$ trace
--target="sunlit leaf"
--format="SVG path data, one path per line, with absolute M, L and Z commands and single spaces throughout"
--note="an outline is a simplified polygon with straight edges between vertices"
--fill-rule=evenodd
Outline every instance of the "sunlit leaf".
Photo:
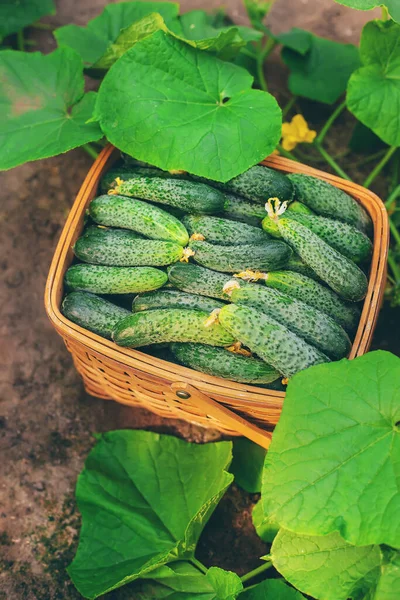
M 362 10 L 369 10 L 378 7 L 382 6 L 386 6 L 392 18 L 400 23 L 400 4 L 398 0 L 385 0 L 385 2 L 378 0 L 334 0 L 338 3 L 355 9 Z

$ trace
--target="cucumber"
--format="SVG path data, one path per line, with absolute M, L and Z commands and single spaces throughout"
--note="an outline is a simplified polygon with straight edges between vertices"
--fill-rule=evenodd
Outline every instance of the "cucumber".
M 230 220 L 213 216 L 206 216 L 188 215 L 181 219 L 190 235 L 197 234 L 201 234 L 209 242 L 222 245 L 253 244 L 262 244 L 271 238 L 259 228 L 244 223 L 240 224 Z
M 344 301 L 333 291 L 310 278 L 299 273 L 291 271 L 278 271 L 267 273 L 264 281 L 267 286 L 277 290 L 318 309 L 331 317 L 348 332 L 353 332 L 356 328 L 361 314 L 358 306 Z
M 183 247 L 175 242 L 158 240 L 149 240 L 141 239 L 134 231 L 97 227 L 90 227 L 77 241 L 74 247 L 74 253 L 81 260 L 93 264 L 115 266 L 163 266 L 179 261 L 183 254 Z
M 85 328 L 106 338 L 111 339 L 111 333 L 116 324 L 130 314 L 129 311 L 93 294 L 78 291 L 69 293 L 64 299 L 61 308 L 61 312 L 71 321 Z
M 235 246 L 219 246 L 202 241 L 190 241 L 189 246 L 194 253 L 193 257 L 196 262 L 204 266 L 217 271 L 234 273 L 248 269 L 253 270 L 275 270 L 285 266 L 292 254 L 290 247 L 285 243 L 278 241 L 271 241 L 267 240 L 264 244 L 260 245 L 251 244 Z
M 156 239 L 175 242 L 183 246 L 187 244 L 189 237 L 187 232 L 182 223 L 176 218 L 165 211 L 157 207 L 142 201 L 128 198 L 124 196 L 112 195 L 103 195 L 94 199 L 89 206 L 89 214 L 96 223 L 108 226 L 120 227 L 138 232 L 152 239 Z
M 232 344 L 235 340 L 217 321 L 206 327 L 206 323 L 210 316 L 207 312 L 195 310 L 169 308 L 140 312 L 129 316 L 118 323 L 113 331 L 112 338 L 118 345 L 133 348 L 157 343 L 172 342 L 195 342 L 218 346 L 226 346 Z
M 369 284 L 365 275 L 357 265 L 329 245 L 309 229 L 300 223 L 289 218 L 281 217 L 278 221 L 278 226 L 283 238 L 315 272 L 323 281 L 344 299 L 355 302 L 364 299 Z
M 132 305 L 132 312 L 140 312 L 145 310 L 169 308 L 183 308 L 199 310 L 210 312 L 217 308 L 221 308 L 225 304 L 219 301 L 195 294 L 188 293 L 177 290 L 165 290 L 161 290 L 139 295 L 134 298 Z
M 306 276 L 317 281 L 321 281 L 317 274 L 302 260 L 298 254 L 293 253 L 288 262 L 285 266 L 285 270 L 289 270 Z
M 222 290 L 225 284 L 231 281 L 231 277 L 205 268 L 194 264 L 177 263 L 168 268 L 168 274 L 169 282 L 180 290 L 191 293 L 219 299 L 228 299 L 227 294 Z
M 287 210 L 293 213 L 311 215 L 315 214 L 309 207 L 296 200 L 287 205 Z
M 288 204 L 286 211 L 285 216 L 295 218 L 297 214 L 304 215 L 311 215 L 316 214 L 305 205 L 297 201 Z M 278 239 L 281 238 L 278 226 L 276 220 L 270 218 L 265 214 L 261 224 L 263 230 L 268 234 L 273 237 Z
M 309 305 L 274 289 L 252 284 L 233 289 L 231 293 L 231 301 L 236 304 L 250 306 L 266 314 L 285 326 L 297 335 L 320 350 L 331 358 L 340 359 L 347 355 L 351 346 L 350 340 L 344 330 L 331 317 Z
M 222 212 L 225 199 L 223 193 L 208 185 L 202 183 L 180 179 L 157 177 L 148 177 L 139 175 L 127 180 L 123 180 L 114 188 L 116 193 L 121 195 L 130 196 L 168 205 L 178 208 L 190 213 L 196 213 L 205 214 Z
M 252 357 L 248 357 L 232 353 L 223 348 L 216 347 L 200 344 L 186 343 L 172 343 L 171 350 L 180 363 L 188 367 L 207 374 L 232 380 L 237 382 L 255 384 L 269 383 L 276 380 L 280 377 L 280 373 L 275 369 L 263 361 Z
M 285 216 L 295 220 L 307 227 L 327 243 L 343 255 L 357 263 L 365 261 L 372 254 L 372 244 L 368 236 L 354 226 L 347 223 L 318 215 L 308 215 L 290 211 L 285 213 Z M 279 228 L 276 222 L 267 216 L 262 222 L 262 226 L 265 231 L 273 235 L 271 229 L 278 229 L 278 234 L 273 237 L 281 237 L 279 233 Z
M 164 285 L 168 279 L 167 275 L 163 271 L 150 267 L 130 267 L 104 266 L 85 264 L 78 264 L 70 267 L 65 274 L 65 284 L 71 290 L 78 290 L 90 292 L 97 294 L 114 294 L 137 293 L 156 289 Z
M 172 177 L 169 173 L 161 170 L 155 167 L 132 167 L 124 166 L 109 171 L 101 178 L 100 188 L 102 192 L 107 192 L 111 189 L 115 188 L 117 184 L 117 178 L 125 180 L 131 179 L 138 176 L 153 177 Z
M 231 192 L 241 196 L 249 200 L 263 204 L 271 197 L 276 197 L 283 201 L 293 199 L 294 193 L 293 184 L 286 176 L 279 172 L 264 166 L 257 165 L 252 167 L 245 172 L 225 183 L 216 182 L 202 178 L 195 178 L 196 180 L 205 181 L 211 185 L 220 189 L 226 192 Z
M 219 312 L 219 320 L 222 326 L 234 337 L 245 345 L 255 354 L 271 365 L 286 377 L 290 378 L 298 372 L 316 364 L 331 362 L 328 357 L 291 331 L 286 327 L 267 315 L 258 311 L 251 307 L 228 304 Z
M 265 217 L 266 213 L 265 208 L 261 205 L 247 200 L 229 193 L 225 193 L 224 211 L 223 214 L 225 217 L 257 227 L 261 227 L 261 220 Z
M 357 203 L 353 198 L 338 188 L 318 178 L 298 173 L 287 175 L 294 186 L 296 199 L 299 200 L 315 212 L 320 215 L 337 219 L 348 223 L 367 233 L 371 230 L 371 222 L 370 218 L 362 206 Z

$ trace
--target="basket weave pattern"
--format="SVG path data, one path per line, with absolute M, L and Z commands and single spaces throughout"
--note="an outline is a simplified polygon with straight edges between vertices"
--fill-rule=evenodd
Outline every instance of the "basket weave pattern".
M 74 203 L 56 249 L 50 269 L 45 294 L 46 311 L 54 327 L 63 338 L 89 394 L 104 399 L 111 399 L 127 405 L 144 407 L 164 417 L 181 418 L 206 427 L 212 427 L 231 435 L 238 434 L 220 420 L 197 408 L 193 401 L 179 399 L 170 389 L 171 384 L 178 382 L 188 383 L 207 396 L 263 428 L 272 429 L 278 421 L 285 393 L 233 382 L 204 374 L 151 356 L 136 350 L 120 348 L 112 342 L 86 330 L 66 319 L 60 311 L 63 294 L 63 277 L 73 258 L 72 247 L 82 231 L 85 212 L 89 203 L 96 195 L 99 180 L 120 155 L 112 146 L 107 146 L 100 155 L 89 172 Z M 350 359 L 364 354 L 370 345 L 384 291 L 389 235 L 387 213 L 382 202 L 376 195 L 360 186 L 331 175 L 281 157 L 271 156 L 260 164 L 285 172 L 300 172 L 319 177 L 344 190 L 362 204 L 369 214 L 374 224 L 374 243 L 368 290 L 358 328 L 350 354 Z

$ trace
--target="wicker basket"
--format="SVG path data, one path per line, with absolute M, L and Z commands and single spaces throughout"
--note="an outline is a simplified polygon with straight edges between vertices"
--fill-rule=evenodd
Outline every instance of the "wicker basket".
M 210 376 L 151 356 L 135 350 L 121 348 L 97 335 L 86 330 L 66 319 L 60 311 L 63 294 L 63 281 L 65 272 L 73 260 L 72 246 L 82 233 L 85 211 L 90 201 L 96 196 L 99 179 L 119 157 L 119 152 L 110 145 L 103 151 L 90 170 L 74 203 L 58 243 L 50 269 L 45 294 L 46 311 L 54 327 L 63 338 L 89 394 L 105 399 L 111 399 L 130 406 L 142 406 L 164 417 L 181 418 L 206 427 L 212 427 L 231 435 L 243 434 L 266 446 L 270 435 L 263 432 L 272 430 L 279 418 L 284 397 L 284 392 L 271 391 Z M 382 300 L 386 276 L 386 266 L 389 238 L 387 213 L 382 202 L 376 195 L 360 186 L 326 173 L 278 156 L 272 156 L 261 163 L 283 172 L 300 172 L 319 177 L 344 190 L 362 204 L 369 214 L 374 224 L 374 243 L 368 290 L 359 325 L 349 358 L 362 355 L 368 350 Z

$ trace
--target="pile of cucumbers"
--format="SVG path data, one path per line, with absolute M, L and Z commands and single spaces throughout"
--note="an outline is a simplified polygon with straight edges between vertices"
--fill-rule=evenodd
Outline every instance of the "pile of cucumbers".
M 224 184 L 178 172 L 172 174 L 147 165 L 127 162 L 109 171 L 101 181 L 101 193 L 89 205 L 87 226 L 73 247 L 77 261 L 65 272 L 66 293 L 62 306 L 63 314 L 73 322 L 124 347 L 138 348 L 205 373 L 239 382 L 281 389 L 294 374 L 312 365 L 340 359 L 348 354 L 360 316 L 359 302 L 365 297 L 368 285 L 367 274 L 372 250 L 370 218 L 362 207 L 344 192 L 319 179 L 301 174 L 286 175 L 265 167 L 256 166 Z

